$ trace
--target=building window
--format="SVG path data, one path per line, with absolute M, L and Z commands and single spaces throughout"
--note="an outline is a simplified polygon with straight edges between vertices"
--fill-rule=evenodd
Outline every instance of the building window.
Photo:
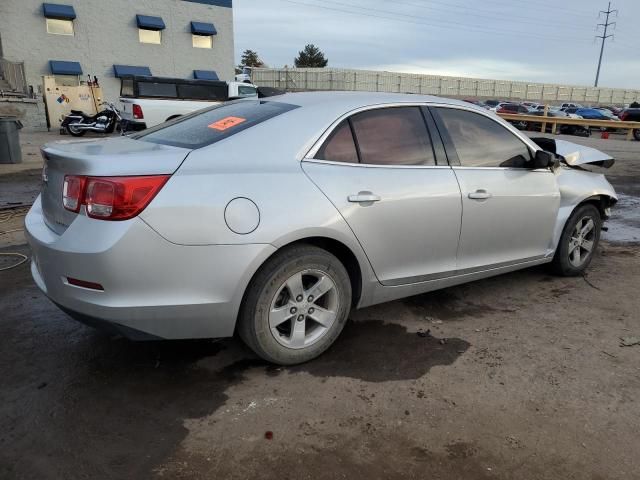
M 72 20 L 57 19 L 51 18 L 46 18 L 47 33 L 57 35 L 74 35 L 74 29 Z
M 139 39 L 140 43 L 157 44 L 161 44 L 161 30 L 155 30 L 139 29 Z
M 202 48 L 211 49 L 212 47 L 212 37 L 210 36 L 196 35 L 192 35 L 192 43 L 194 48 Z

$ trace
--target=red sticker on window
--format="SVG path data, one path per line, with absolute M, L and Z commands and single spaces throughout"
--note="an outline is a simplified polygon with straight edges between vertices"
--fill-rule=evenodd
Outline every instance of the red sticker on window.
M 213 123 L 207 126 L 210 128 L 220 131 L 224 131 L 230 128 L 240 124 L 246 121 L 246 119 L 239 117 L 229 116 Z

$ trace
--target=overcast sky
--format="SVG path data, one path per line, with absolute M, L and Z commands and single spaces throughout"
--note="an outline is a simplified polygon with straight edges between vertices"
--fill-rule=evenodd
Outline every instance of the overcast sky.
M 238 64 L 242 50 L 253 48 L 270 67 L 292 66 L 296 54 L 308 43 L 314 43 L 324 51 L 331 67 L 381 70 L 585 85 L 593 85 L 600 46 L 599 40 L 595 40 L 596 24 L 604 22 L 603 16 L 598 21 L 598 11 L 608 9 L 605 0 L 280 0 L 234 0 L 236 60 Z M 640 0 L 616 0 L 611 6 L 620 11 L 616 20 L 615 38 L 607 41 L 599 86 L 640 89 Z

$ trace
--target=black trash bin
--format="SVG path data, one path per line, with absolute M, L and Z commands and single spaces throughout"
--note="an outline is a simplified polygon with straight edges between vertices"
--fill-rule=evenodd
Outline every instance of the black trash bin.
M 22 157 L 19 136 L 19 130 L 24 127 L 21 122 L 14 116 L 0 116 L 0 164 L 13 164 L 22 162 Z

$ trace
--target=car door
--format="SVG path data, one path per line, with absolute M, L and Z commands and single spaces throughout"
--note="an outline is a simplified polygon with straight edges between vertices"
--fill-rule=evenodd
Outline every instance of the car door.
M 458 268 L 461 272 L 493 268 L 539 259 L 552 254 L 554 249 L 552 238 L 560 202 L 560 195 L 554 173 L 549 169 L 531 169 L 532 150 L 516 133 L 491 116 L 466 109 L 437 107 L 432 110 L 443 138 L 448 157 L 461 188 L 463 209 L 463 214 L 458 256 Z
M 425 122 L 429 121 L 433 126 L 433 119 L 418 106 L 389 106 L 384 108 L 379 107 L 359 112 L 341 121 L 331 132 L 325 135 L 302 163 L 304 171 L 332 202 L 348 224 L 361 244 L 380 282 L 385 285 L 397 285 L 413 283 L 451 275 L 455 270 L 461 218 L 461 204 L 460 191 L 453 171 L 446 163 L 443 147 L 438 135 L 434 135 L 436 152 Z M 436 157 L 443 163 L 438 165 Z

